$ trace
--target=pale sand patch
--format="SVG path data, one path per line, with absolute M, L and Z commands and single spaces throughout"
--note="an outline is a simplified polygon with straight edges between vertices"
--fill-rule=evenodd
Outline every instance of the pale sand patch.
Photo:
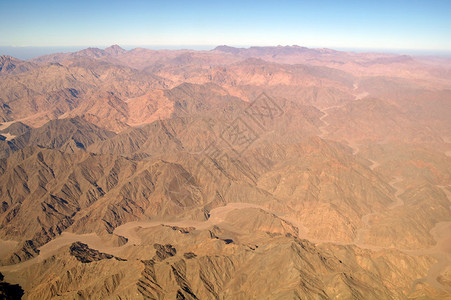
M 12 121 L 8 122 L 0 123 L 0 130 L 2 130 L 6 129 L 12 124 L 16 122 L 17 121 Z
M 13 250 L 14 250 L 18 243 L 17 241 L 9 240 L 4 240 L 0 239 L 0 257 L 4 257 L 9 254 L 11 254 Z
M 15 138 L 17 136 L 13 135 L 9 134 L 11 133 L 0 133 L 2 135 L 6 137 L 6 141 L 9 141 Z

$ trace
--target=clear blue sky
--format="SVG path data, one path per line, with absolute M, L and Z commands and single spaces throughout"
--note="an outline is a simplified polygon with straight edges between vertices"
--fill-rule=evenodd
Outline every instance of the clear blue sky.
M 397 49 L 420 49 L 451 50 L 451 0 L 411 1 L 366 1 L 315 0 L 305 1 L 227 1 L 125 1 L 41 0 L 0 0 L 0 46 L 36 46 L 40 47 L 69 46 L 107 46 L 113 44 L 143 46 L 162 45 L 172 46 L 183 45 L 290 45 L 294 44 L 311 47 Z

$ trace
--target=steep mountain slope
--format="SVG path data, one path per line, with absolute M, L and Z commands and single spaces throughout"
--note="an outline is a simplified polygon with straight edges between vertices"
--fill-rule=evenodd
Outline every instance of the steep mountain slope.
M 113 93 L 120 97 L 135 97 L 143 95 L 155 88 L 167 86 L 163 79 L 128 68 L 100 62 L 90 59 L 79 59 L 67 65 L 57 63 L 45 64 L 17 75 L 6 76 L 0 83 L 0 98 L 2 109 L 0 116 L 4 121 L 21 120 L 28 125 L 41 126 L 46 122 L 68 113 L 83 104 L 79 110 L 78 115 L 93 109 L 101 110 L 102 104 L 91 100 L 96 97 L 102 99 L 99 95 L 99 90 L 104 91 L 103 95 Z M 115 130 L 118 128 L 110 128 Z
M 1 55 L 0 58 L 0 76 L 5 75 L 16 74 L 28 71 L 36 66 L 35 64 L 21 60 L 15 58 L 10 56 L 5 55 Z
M 333 108 L 327 111 L 328 115 L 326 120 L 329 125 L 327 128 L 328 132 L 328 136 L 338 137 L 353 143 L 361 143 L 362 141 L 369 140 L 380 142 L 395 141 L 402 141 L 420 143 L 429 143 L 442 142 L 442 139 L 437 131 L 430 127 L 425 127 L 412 116 L 404 113 L 397 107 L 379 99 L 367 98 L 359 100 L 353 101 L 341 107 Z
M 180 172 L 180 176 L 188 178 L 186 172 L 181 166 L 159 161 L 140 163 L 123 158 L 108 156 L 96 156 L 81 152 L 66 154 L 59 151 L 33 147 L 18 151 L 2 162 L 1 187 L 2 203 L 2 237 L 17 240 L 21 242 L 14 255 L 10 258 L 10 262 L 17 262 L 29 258 L 38 253 L 37 248 L 41 246 L 70 227 L 79 232 L 87 232 L 111 233 L 115 227 L 125 222 L 137 219 L 145 215 L 174 215 L 183 212 L 184 208 L 199 204 L 202 199 L 195 187 L 190 187 L 187 182 L 185 187 L 179 187 L 181 193 L 188 193 L 183 202 L 167 193 L 166 186 L 172 186 L 172 176 Z
M 90 145 L 98 141 L 105 140 L 114 136 L 115 134 L 109 131 L 100 128 L 80 118 L 75 118 L 71 119 L 64 119 L 54 120 L 47 123 L 42 127 L 23 130 L 24 132 L 8 142 L 9 151 L 2 154 L 6 155 L 12 151 L 13 151 L 34 145 L 48 148 L 59 149 L 66 151 L 72 152 L 78 149 L 85 149 Z M 14 123 L 7 128 L 13 130 L 18 123 Z M 16 130 L 15 133 L 19 133 L 21 132 Z

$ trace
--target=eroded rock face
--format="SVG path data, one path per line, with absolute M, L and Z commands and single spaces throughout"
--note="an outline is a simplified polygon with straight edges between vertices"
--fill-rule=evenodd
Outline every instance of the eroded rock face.
M 39 254 L 39 250 L 37 248 L 35 244 L 32 240 L 28 240 L 23 243 L 23 244 L 21 248 L 10 257 L 8 262 L 12 264 L 18 263 L 29 259 Z
M 174 256 L 177 252 L 175 248 L 171 245 L 170 244 L 162 245 L 158 244 L 154 244 L 154 248 L 156 249 L 156 259 L 160 260 L 161 261 L 165 260 L 166 258 Z
M 76 258 L 79 261 L 83 263 L 90 263 L 95 261 L 99 261 L 105 259 L 110 259 L 123 260 L 123 259 L 116 257 L 112 255 L 100 252 L 94 249 L 89 248 L 88 245 L 80 242 L 74 242 L 70 247 L 70 254 Z
M 191 259 L 197 257 L 197 255 L 195 253 L 191 252 L 185 252 L 187 253 L 183 253 L 185 254 L 183 255 L 185 259 Z

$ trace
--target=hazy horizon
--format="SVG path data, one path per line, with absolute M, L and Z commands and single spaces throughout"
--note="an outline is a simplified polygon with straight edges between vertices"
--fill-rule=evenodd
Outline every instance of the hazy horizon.
M 50 46 L 46 47 L 32 46 L 25 46 L 21 47 L 13 46 L 0 46 L 0 55 L 8 55 L 19 59 L 26 60 L 32 59 L 40 56 L 58 53 L 65 53 L 74 52 L 89 48 L 95 48 L 104 49 L 112 45 L 96 45 L 90 46 Z M 348 47 L 344 48 L 336 47 L 338 48 L 328 47 L 314 46 L 312 47 L 306 47 L 313 49 L 326 48 L 341 51 L 360 53 L 368 52 L 381 53 L 390 53 L 403 55 L 420 56 L 436 56 L 449 58 L 451 55 L 451 50 L 436 50 L 414 49 L 400 49 L 366 48 L 358 48 Z M 122 49 L 130 50 L 136 48 L 143 48 L 155 50 L 178 50 L 185 49 L 201 51 L 209 51 L 220 45 L 136 45 L 119 45 Z M 281 46 L 279 45 L 227 45 L 227 46 L 239 48 L 259 47 L 263 47 L 267 46 L 272 47 Z M 292 45 L 281 45 L 284 46 L 294 46 Z
M 36 2 L 27 0 L 18 2 L 0 2 L 0 9 L 5 13 L 0 21 L 0 47 L 52 47 L 83 48 L 98 45 L 161 45 L 174 47 L 180 45 L 299 45 L 311 48 L 315 47 L 337 49 L 385 49 L 399 51 L 403 49 L 438 52 L 451 52 L 451 23 L 451 3 L 446 1 L 430 1 L 426 3 L 419 1 L 379 1 L 375 3 L 362 3 L 348 0 L 338 4 L 329 0 L 317 2 L 293 1 L 283 1 L 276 3 L 269 1 L 262 1 L 257 4 L 232 1 L 225 3 L 214 3 L 207 1 L 195 1 L 188 3 L 181 1 L 174 1 L 170 3 L 151 1 L 133 1 L 125 5 L 119 1 L 97 1 L 93 3 L 87 1 L 69 2 L 59 2 L 51 0 Z

